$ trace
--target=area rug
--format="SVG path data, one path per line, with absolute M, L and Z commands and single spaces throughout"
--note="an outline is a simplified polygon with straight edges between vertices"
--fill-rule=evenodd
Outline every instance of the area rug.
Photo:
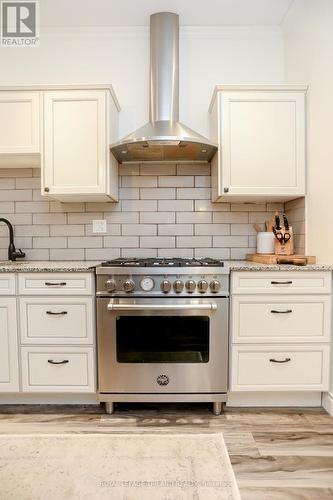
M 0 435 L 0 500 L 74 500 L 105 500 L 241 500 L 222 434 L 218 433 L 196 434 L 110 434 L 58 434 Z

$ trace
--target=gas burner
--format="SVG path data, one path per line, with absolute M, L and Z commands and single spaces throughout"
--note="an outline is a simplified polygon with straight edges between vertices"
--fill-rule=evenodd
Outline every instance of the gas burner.
M 116 259 L 101 263 L 103 267 L 171 267 L 223 267 L 224 265 L 223 261 L 219 259 L 205 258 L 199 259 L 171 258 L 173 259 L 159 258 L 135 258 L 131 259 L 121 258 Z

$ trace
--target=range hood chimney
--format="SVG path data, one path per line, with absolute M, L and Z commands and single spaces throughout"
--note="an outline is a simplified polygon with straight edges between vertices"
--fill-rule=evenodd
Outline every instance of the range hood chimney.
M 130 162 L 183 161 L 195 161 L 206 162 L 210 161 L 217 149 L 216 145 L 179 122 L 179 16 L 173 13 L 163 12 L 150 15 L 150 98 L 149 123 L 134 132 L 115 144 L 111 145 L 111 151 L 120 163 Z

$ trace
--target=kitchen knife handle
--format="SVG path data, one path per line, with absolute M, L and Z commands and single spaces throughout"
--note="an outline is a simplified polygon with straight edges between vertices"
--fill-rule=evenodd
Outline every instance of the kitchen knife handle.
M 273 363 L 286 363 L 292 360 L 290 359 L 292 358 L 286 358 L 283 360 L 279 360 L 272 358 L 268 360 Z

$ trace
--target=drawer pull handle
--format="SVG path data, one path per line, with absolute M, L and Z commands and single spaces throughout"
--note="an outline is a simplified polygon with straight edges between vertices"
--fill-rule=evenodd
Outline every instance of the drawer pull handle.
M 50 359 L 49 358 L 48 363 L 56 365 L 65 364 L 69 363 L 69 360 L 66 359 L 61 361 L 55 361 Z
M 288 309 L 286 310 L 281 311 L 279 310 L 271 310 L 271 313 L 278 314 L 287 314 L 292 313 L 292 310 Z
M 65 282 L 45 282 L 45 285 L 48 286 L 66 286 L 67 283 Z
M 268 360 L 273 363 L 286 363 L 291 361 L 291 358 L 286 358 L 283 360 L 279 360 L 272 358 Z
M 271 284 L 274 285 L 286 285 L 291 284 L 294 282 L 290 280 L 291 281 L 271 281 Z
M 66 311 L 54 312 L 50 311 L 46 311 L 46 314 L 51 315 L 66 315 L 69 313 Z

